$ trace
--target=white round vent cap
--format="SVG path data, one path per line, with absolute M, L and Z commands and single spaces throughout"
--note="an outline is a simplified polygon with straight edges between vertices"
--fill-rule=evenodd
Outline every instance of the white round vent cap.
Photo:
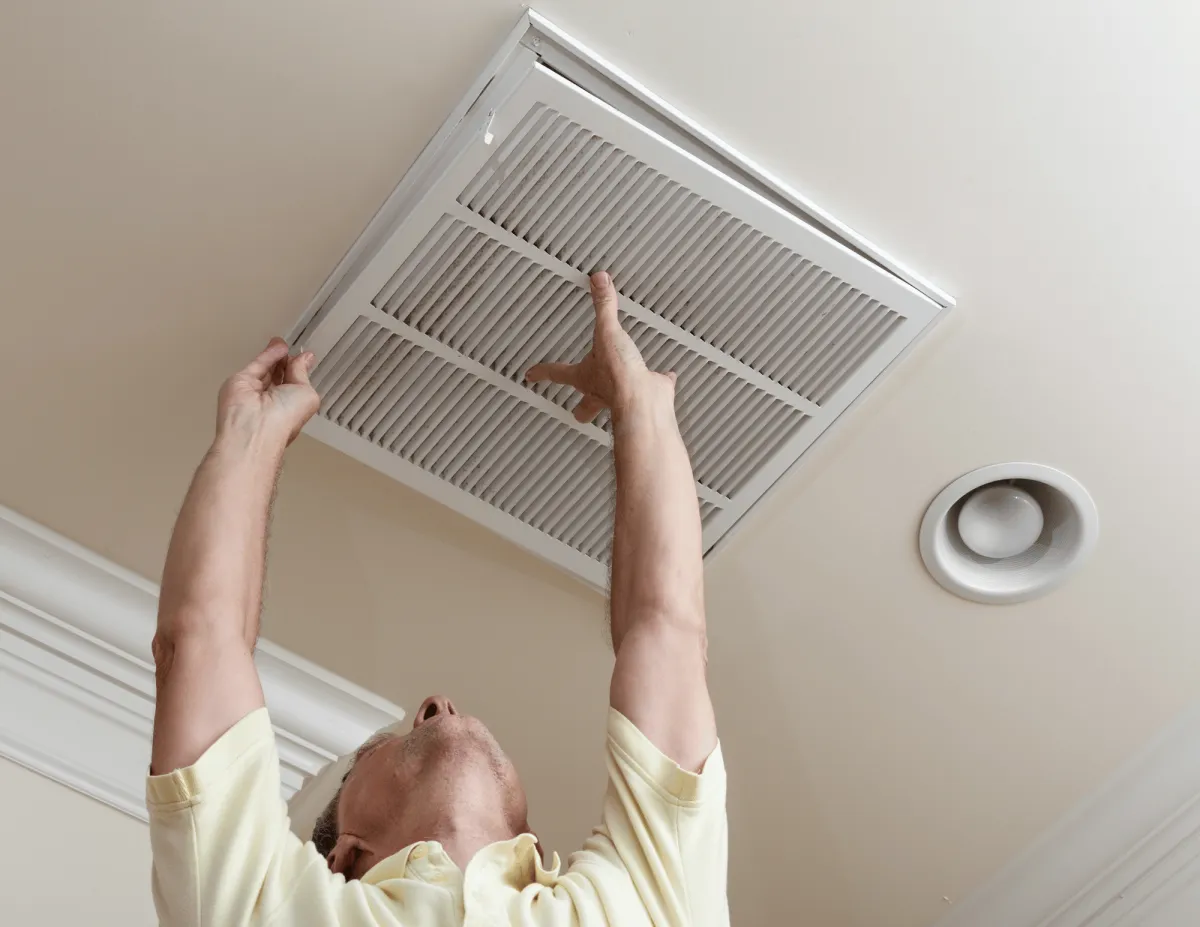
M 976 490 L 966 497 L 958 514 L 958 531 L 966 546 L 979 555 L 994 559 L 1013 557 L 1026 551 L 1036 542 L 1044 527 L 1044 517 L 1040 506 L 1030 493 L 1012 484 L 993 484 Z
M 920 531 L 920 552 L 930 574 L 946 589 L 968 600 L 985 603 L 1010 603 L 1028 600 L 1050 591 L 1076 569 L 1095 545 L 1099 528 L 1098 514 L 1089 493 L 1075 480 L 1057 469 L 1038 464 L 1010 463 L 984 467 L 955 480 L 936 497 L 925 514 Z

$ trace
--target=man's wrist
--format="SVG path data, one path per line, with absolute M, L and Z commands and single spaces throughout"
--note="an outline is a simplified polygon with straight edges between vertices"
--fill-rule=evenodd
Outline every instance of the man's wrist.
M 674 406 L 674 389 L 667 379 L 651 374 L 638 388 L 631 390 L 613 405 L 612 412 L 613 424 L 616 429 L 641 423 L 677 425 Z
M 217 431 L 208 454 L 229 465 L 253 467 L 273 474 L 279 469 L 287 443 L 286 437 L 257 427 L 240 424 L 223 424 Z

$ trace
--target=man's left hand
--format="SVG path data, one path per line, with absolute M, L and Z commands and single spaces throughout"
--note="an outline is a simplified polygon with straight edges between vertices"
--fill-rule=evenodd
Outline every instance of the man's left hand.
M 317 361 L 310 351 L 291 356 L 286 342 L 278 337 L 272 339 L 264 350 L 242 370 L 230 377 L 221 387 L 218 400 L 217 438 L 236 437 L 242 440 L 265 438 L 272 446 L 277 440 L 280 451 L 294 440 L 306 423 L 319 408 L 321 400 L 309 381 L 309 374 Z

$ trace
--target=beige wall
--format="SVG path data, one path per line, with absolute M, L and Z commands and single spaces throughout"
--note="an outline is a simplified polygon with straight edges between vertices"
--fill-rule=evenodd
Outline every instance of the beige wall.
M 0 922 L 11 925 L 42 925 L 46 927 L 74 927 L 78 925 L 149 927 L 156 922 L 150 891 L 150 850 L 146 825 L 0 757 Z

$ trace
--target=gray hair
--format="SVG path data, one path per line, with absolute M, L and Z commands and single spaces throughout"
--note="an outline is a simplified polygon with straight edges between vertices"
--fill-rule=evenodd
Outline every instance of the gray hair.
M 322 812 L 315 822 L 312 837 L 312 841 L 319 855 L 323 858 L 327 858 L 334 848 L 338 838 L 337 809 L 341 791 L 340 788 L 331 801 Z
M 328 804 L 315 821 L 311 839 L 320 856 L 327 859 L 332 852 L 337 842 L 339 836 L 338 807 L 343 788 L 353 768 L 353 762 L 350 768 L 346 771 L 336 792 Z

